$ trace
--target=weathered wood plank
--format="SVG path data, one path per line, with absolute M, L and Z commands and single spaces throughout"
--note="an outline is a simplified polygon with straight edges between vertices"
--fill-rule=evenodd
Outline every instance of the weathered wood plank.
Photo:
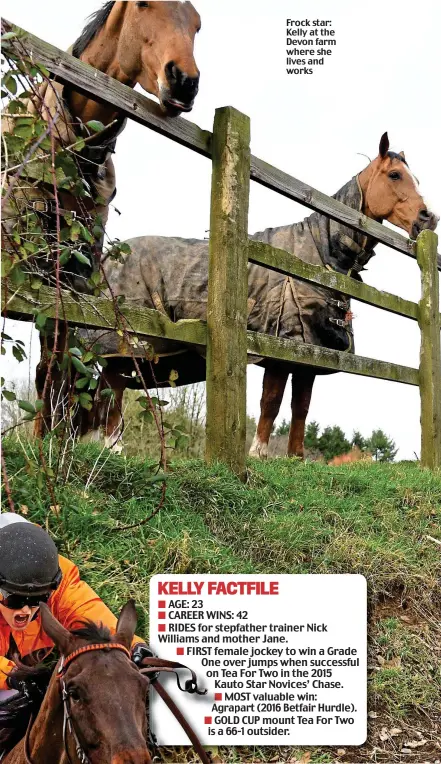
M 294 363 L 307 364 L 323 368 L 375 377 L 417 385 L 419 379 L 418 370 L 372 359 L 340 352 L 248 331 L 246 334 L 248 354 L 271 358 Z M 205 322 L 197 320 L 182 320 L 175 323 L 157 311 L 145 308 L 130 307 L 123 305 L 128 332 L 141 338 L 145 336 L 159 337 L 176 341 L 204 346 L 206 342 L 207 331 Z M 116 324 L 112 303 L 106 299 L 82 295 L 77 299 L 68 291 L 62 289 L 62 300 L 60 300 L 60 316 L 66 319 L 71 326 L 106 328 L 113 329 Z M 7 291 L 2 289 L 2 311 L 10 318 L 21 320 L 31 320 L 36 312 L 44 311 L 49 318 L 55 318 L 56 289 L 42 286 L 38 293 L 22 288 L 20 294 L 16 294 L 7 300 Z
M 130 334 L 158 337 L 200 345 L 206 345 L 206 326 L 204 322 L 192 319 L 173 322 L 167 316 L 154 310 L 143 307 L 128 306 L 125 302 L 120 308 L 125 320 L 125 327 Z M 73 326 L 117 329 L 114 307 L 110 300 L 86 295 L 76 296 L 66 290 L 61 290 L 61 298 L 59 302 L 59 316 Z M 42 312 L 49 318 L 55 318 L 57 297 L 55 288 L 42 286 L 38 292 L 22 288 L 19 293 L 9 297 L 6 290 L 2 288 L 2 313 L 9 318 L 21 320 L 31 320 L 36 312 Z
M 24 43 L 35 60 L 41 62 L 59 81 L 72 84 L 80 91 L 93 96 L 96 100 L 114 105 L 127 116 L 137 122 L 206 157 L 211 158 L 211 133 L 200 129 L 197 125 L 184 118 L 174 119 L 165 117 L 159 106 L 144 95 L 133 90 L 24 30 L 17 28 L 26 35 Z M 250 177 L 257 182 L 315 211 L 321 212 L 338 221 L 342 221 L 354 229 L 370 235 L 385 244 L 398 251 L 415 258 L 414 244 L 408 238 L 369 219 L 359 213 L 282 171 L 251 155 Z M 441 270 L 441 256 L 438 256 L 438 269 Z M 7 25 L 12 26 L 11 22 L 3 21 Z
M 246 339 L 248 286 L 247 271 L 247 236 L 250 160 L 250 122 L 248 117 L 230 107 L 216 109 L 212 142 L 213 160 L 211 201 L 207 319 L 207 377 L 206 458 L 208 462 L 222 461 L 241 477 L 245 476 L 246 405 L 246 382 L 247 348 Z
M 433 232 L 424 231 L 418 236 L 417 245 L 417 251 L 418 263 L 421 270 L 421 299 L 419 305 L 419 324 L 421 332 L 420 361 L 421 434 L 421 463 L 423 467 L 441 468 L 441 365 L 439 305 L 439 280 L 436 261 L 437 244 L 438 238 Z
M 415 385 L 419 385 L 419 374 L 417 369 L 339 351 L 279 338 L 264 334 L 247 331 L 247 338 L 248 353 L 259 356 L 326 369 L 344 372 Z
M 248 240 L 248 258 L 251 262 L 262 265 L 284 274 L 295 277 L 304 281 L 333 289 L 360 301 L 378 307 L 387 311 L 413 319 L 418 321 L 418 305 L 395 295 L 381 291 L 353 279 L 347 276 L 312 265 L 301 260 L 290 253 L 273 247 L 263 242 Z

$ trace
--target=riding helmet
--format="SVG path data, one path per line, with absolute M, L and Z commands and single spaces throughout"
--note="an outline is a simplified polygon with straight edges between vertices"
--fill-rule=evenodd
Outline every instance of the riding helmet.
M 44 530 L 34 524 L 18 522 L 0 529 L 0 589 L 11 594 L 42 594 L 57 588 L 61 580 L 62 574 L 59 566 L 57 549 L 54 542 Z

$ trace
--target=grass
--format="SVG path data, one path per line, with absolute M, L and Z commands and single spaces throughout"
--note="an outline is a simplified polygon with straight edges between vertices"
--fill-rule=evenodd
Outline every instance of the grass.
M 146 461 L 101 453 L 95 443 L 76 447 L 71 455 L 69 481 L 55 487 L 55 507 L 25 448 L 19 449 L 15 440 L 5 439 L 4 450 L 14 503 L 28 518 L 49 528 L 62 552 L 78 564 L 83 576 L 116 612 L 129 595 L 136 598 L 141 618 L 138 633 L 146 633 L 148 610 L 148 577 L 159 572 L 186 573 L 362 573 L 368 580 L 370 616 L 370 708 L 376 719 L 372 726 L 370 744 L 381 750 L 387 743 L 376 744 L 380 727 L 429 722 L 434 731 L 439 720 L 441 691 L 441 547 L 428 537 L 441 538 L 441 477 L 412 464 L 356 464 L 334 467 L 315 463 L 305 464 L 285 459 L 250 464 L 249 482 L 244 486 L 222 466 L 208 467 L 199 461 L 172 463 L 163 510 L 150 522 L 131 531 L 116 531 L 117 525 L 141 522 L 157 505 L 161 485 L 147 483 L 152 474 Z M 324 750 L 311 752 L 311 762 L 334 761 L 334 754 Z M 228 761 L 237 761 L 238 749 L 228 749 Z M 252 761 L 266 760 L 253 748 Z

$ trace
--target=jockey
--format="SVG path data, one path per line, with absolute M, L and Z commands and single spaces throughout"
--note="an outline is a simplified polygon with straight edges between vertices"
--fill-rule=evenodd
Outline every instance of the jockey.
M 117 620 L 88 584 L 81 580 L 76 566 L 66 558 L 59 556 L 54 542 L 44 530 L 13 513 L 2 513 L 0 517 L 0 704 L 21 693 L 25 693 L 25 686 L 13 680 L 17 661 L 47 654 L 53 649 L 55 643 L 44 633 L 39 612 L 39 602 L 46 602 L 53 614 L 67 630 L 81 628 L 85 621 L 102 622 L 113 634 L 116 630 Z M 153 653 L 141 639 L 135 636 L 132 646 L 132 660 L 139 666 L 145 658 L 152 657 Z

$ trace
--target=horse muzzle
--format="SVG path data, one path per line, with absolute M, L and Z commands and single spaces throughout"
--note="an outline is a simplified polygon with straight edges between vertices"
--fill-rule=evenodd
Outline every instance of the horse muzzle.
M 419 233 L 424 230 L 435 230 L 439 221 L 439 217 L 430 211 L 425 208 L 419 211 L 417 219 L 413 222 L 410 234 L 411 238 L 416 239 Z
M 182 112 L 189 112 L 193 107 L 199 86 L 199 73 L 195 76 L 190 76 L 184 72 L 171 60 L 164 68 L 166 77 L 166 83 L 161 83 L 160 92 L 160 97 L 161 103 L 166 110 L 169 116 L 176 116 Z

